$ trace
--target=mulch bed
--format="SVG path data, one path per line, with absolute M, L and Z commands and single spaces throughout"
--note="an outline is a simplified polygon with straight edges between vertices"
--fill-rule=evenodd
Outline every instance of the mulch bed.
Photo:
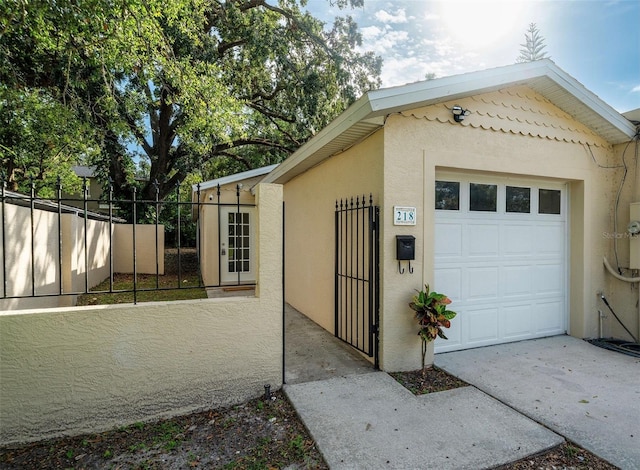
M 420 370 L 406 372 L 394 372 L 389 374 L 406 388 L 416 395 L 444 391 L 470 385 L 457 378 L 434 366 Z

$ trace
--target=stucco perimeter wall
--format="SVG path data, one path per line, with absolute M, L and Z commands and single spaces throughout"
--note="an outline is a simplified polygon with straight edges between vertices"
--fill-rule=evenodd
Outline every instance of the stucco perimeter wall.
M 437 170 L 479 172 L 504 176 L 543 178 L 557 182 L 566 182 L 569 194 L 569 301 L 570 317 L 568 321 L 569 334 L 578 337 L 595 337 L 599 331 L 597 310 L 603 308 L 595 293 L 611 284 L 602 266 L 602 257 L 611 254 L 611 244 L 602 234 L 612 229 L 615 196 L 623 170 L 600 167 L 621 165 L 620 153 L 597 135 L 529 89 L 522 87 L 431 106 L 390 116 L 385 125 L 385 146 L 383 218 L 383 264 L 382 333 L 381 365 L 384 370 L 410 370 L 420 367 L 420 342 L 415 336 L 417 325 L 406 305 L 416 290 L 426 283 L 433 283 L 434 263 L 434 187 Z M 414 274 L 399 275 L 393 247 L 396 234 L 410 234 L 416 237 L 416 257 Z M 390 213 L 394 205 L 415 206 L 418 210 L 418 224 L 414 227 L 395 227 Z M 456 103 L 472 112 L 462 124 L 453 121 L 450 109 Z M 622 201 L 620 207 L 628 207 L 628 201 Z M 434 359 L 431 351 L 428 360 Z
M 286 299 L 290 304 L 327 330 L 334 333 L 335 228 L 335 214 L 336 200 L 365 195 L 367 200 L 372 193 L 375 205 L 380 202 L 382 195 L 383 168 L 382 155 L 384 142 L 383 132 L 379 131 L 356 146 L 326 161 L 286 183 L 284 191 L 286 223 Z
M 136 241 L 135 248 L 136 271 L 140 274 L 156 274 L 156 269 L 160 275 L 164 275 L 164 225 L 157 225 L 157 244 L 156 241 L 156 226 L 137 224 L 135 227 L 135 237 Z M 134 262 L 133 237 L 134 226 L 131 224 L 118 224 L 114 226 L 114 237 L 113 239 L 114 251 L 113 261 L 114 265 L 114 272 L 121 273 L 133 273 Z M 159 263 L 156 265 L 156 258 Z
M 48 294 L 56 293 L 59 288 L 59 272 L 58 213 L 38 210 L 33 210 L 33 227 L 31 220 L 31 211 L 29 207 L 24 207 L 11 204 L 4 204 L 5 211 L 4 246 L 6 253 L 0 245 L 0 263 L 4 263 L 4 268 L 6 272 L 6 283 L 0 285 L 6 287 L 6 296 L 32 295 L 32 279 L 37 293 Z M 0 271 L 0 280 L 4 282 L 2 269 Z
M 109 223 L 90 219 L 86 221 L 74 214 L 60 214 L 60 226 L 58 226 L 58 212 L 45 211 L 37 209 L 33 210 L 33 228 L 31 222 L 31 212 L 29 207 L 23 207 L 11 204 L 5 204 L 5 242 L 6 254 L 0 246 L 0 263 L 4 263 L 6 271 L 6 296 L 11 297 L 36 295 L 41 296 L 60 293 L 81 292 L 98 284 L 109 275 Z M 0 300 L 0 310 L 43 308 L 73 305 L 74 297 L 69 295 L 25 298 L 12 298 Z M 4 286 L 3 272 L 0 268 L 0 286 Z M 85 259 L 85 253 L 90 254 Z
M 282 187 L 277 185 L 259 185 L 257 189 L 259 236 L 259 259 L 258 288 L 255 298 L 230 298 L 130 305 L 65 308 L 0 313 L 0 442 L 8 443 L 36 440 L 59 435 L 98 431 L 136 422 L 238 403 L 264 393 L 264 383 L 279 389 L 282 378 L 282 321 L 281 256 Z

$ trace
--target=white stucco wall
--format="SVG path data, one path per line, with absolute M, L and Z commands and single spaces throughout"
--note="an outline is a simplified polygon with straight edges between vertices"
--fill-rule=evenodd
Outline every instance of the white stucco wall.
M 33 210 L 33 227 L 31 221 L 31 213 L 30 208 L 6 203 L 4 219 L 5 223 L 4 233 L 5 237 L 4 245 L 6 253 L 0 251 L 0 261 L 4 261 L 6 273 L 6 296 L 32 295 L 33 287 L 36 294 L 50 294 L 55 293 L 59 290 L 58 277 L 58 213 L 39 210 Z M 32 266 L 36 274 L 34 281 L 36 286 L 32 286 Z M 0 271 L 0 278 L 4 275 Z
M 109 276 L 110 264 L 109 229 L 113 235 L 116 231 L 116 225 L 111 225 L 107 222 L 87 219 L 85 231 L 85 220 L 81 217 L 69 215 L 65 219 L 63 225 L 63 277 L 66 286 L 72 286 L 72 288 L 66 288 L 67 291 L 84 292 L 86 288 L 91 289 Z M 114 240 L 114 254 L 118 251 Z M 86 231 L 86 248 L 85 245 L 85 233 Z
M 87 283 L 90 289 L 109 276 L 109 224 L 104 221 L 86 220 L 86 236 L 88 259 L 88 269 L 85 257 L 85 220 L 74 214 L 60 214 L 60 228 L 58 222 L 58 213 L 36 209 L 33 213 L 33 228 L 32 230 L 30 208 L 5 203 L 5 253 L 0 245 L 0 263 L 4 263 L 6 274 L 6 297 L 31 296 L 42 296 L 60 293 L 60 273 L 62 273 L 62 293 L 83 292 Z M 53 307 L 71 305 L 74 301 L 73 296 L 48 296 L 44 297 L 0 299 L 0 310 L 8 310 Z M 4 271 L 0 269 L 0 286 L 4 286 Z M 32 250 L 33 252 L 33 264 L 35 292 L 32 288 Z
M 159 275 L 164 275 L 164 225 L 158 225 L 157 232 L 157 245 L 156 242 L 156 225 L 151 225 L 137 224 L 135 227 L 136 250 L 135 257 L 137 274 L 156 274 L 157 270 Z M 113 238 L 114 250 L 113 262 L 114 264 L 114 272 L 121 273 L 133 273 L 134 260 L 133 243 L 133 232 L 134 228 L 132 224 L 116 224 L 114 227 L 114 234 Z M 156 254 L 156 245 L 158 249 Z
M 95 432 L 135 422 L 237 403 L 264 393 L 264 383 L 279 389 L 282 378 L 282 188 L 278 185 L 259 185 L 256 189 L 259 232 L 259 258 L 258 283 L 255 297 L 231 298 L 158 303 L 0 312 L 0 441 L 7 443 L 29 441 L 66 434 Z

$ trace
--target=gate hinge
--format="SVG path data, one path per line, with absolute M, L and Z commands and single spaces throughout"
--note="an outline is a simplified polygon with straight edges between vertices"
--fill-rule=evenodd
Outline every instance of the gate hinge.
M 379 332 L 379 326 L 377 324 L 373 324 L 371 328 L 372 328 L 372 332 L 375 334 L 378 334 Z

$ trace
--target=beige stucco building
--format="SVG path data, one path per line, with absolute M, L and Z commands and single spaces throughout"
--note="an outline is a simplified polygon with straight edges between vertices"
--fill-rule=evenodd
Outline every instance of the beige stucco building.
M 284 184 L 286 301 L 326 329 L 356 346 L 385 370 L 410 370 L 420 367 L 420 341 L 408 301 L 425 284 L 451 297 L 457 315 L 445 339 L 435 341 L 435 353 L 567 333 L 578 338 L 608 337 L 631 338 L 606 310 L 600 295 L 605 295 L 626 327 L 636 336 L 640 335 L 637 277 L 640 266 L 640 239 L 626 230 L 640 197 L 636 126 L 548 59 L 369 92 L 275 169 L 270 168 L 262 182 Z M 398 236 L 416 240 L 411 260 L 398 261 Z M 336 311 L 347 311 L 346 319 L 336 318 Z M 368 207 L 370 203 L 379 210 L 379 219 Z M 617 272 L 607 272 L 605 258 Z
M 255 186 L 263 176 L 275 169 L 277 165 L 273 165 L 193 185 L 192 202 L 200 203 L 193 210 L 193 219 L 198 221 L 198 246 L 201 259 L 201 273 L 205 286 L 233 286 L 252 285 L 256 283 L 257 261 L 257 238 L 256 227 Z

